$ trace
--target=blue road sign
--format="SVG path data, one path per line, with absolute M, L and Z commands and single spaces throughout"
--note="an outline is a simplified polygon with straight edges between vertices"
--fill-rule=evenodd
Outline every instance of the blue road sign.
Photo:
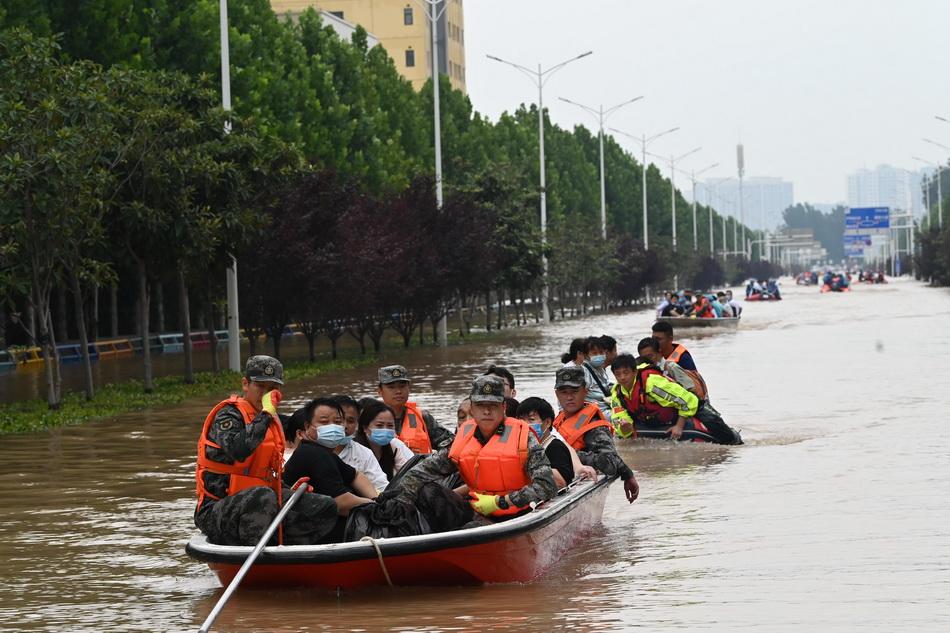
M 867 207 L 865 208 L 850 208 L 845 217 L 845 229 L 848 231 L 865 230 L 863 229 L 874 230 L 889 229 L 889 207 Z

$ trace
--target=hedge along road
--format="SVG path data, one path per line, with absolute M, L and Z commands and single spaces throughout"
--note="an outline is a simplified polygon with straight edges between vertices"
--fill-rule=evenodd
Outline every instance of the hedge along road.
M 950 617 L 944 596 L 950 562 L 950 531 L 933 528 L 950 522 L 950 500 L 939 490 L 950 475 L 950 459 L 939 441 L 950 393 L 939 385 L 950 370 L 950 294 L 908 282 L 858 288 L 848 294 L 820 295 L 816 289 L 787 287 L 783 303 L 748 305 L 738 332 L 683 336 L 708 381 L 715 404 L 745 435 L 743 447 L 622 443 L 621 452 L 639 474 L 642 497 L 630 507 L 617 486 L 611 488 L 602 527 L 542 579 L 530 584 L 459 588 L 379 589 L 336 596 L 314 591 L 240 591 L 218 621 L 219 630 L 447 630 L 583 628 L 673 630 L 761 628 L 769 631 L 944 630 Z M 195 439 L 212 397 L 178 406 L 44 433 L 5 437 L 0 449 L 0 630 L 195 630 L 221 590 L 207 568 L 186 558 L 182 545 L 192 533 Z M 609 332 L 628 350 L 650 329 L 649 312 L 599 316 L 515 332 L 459 348 L 414 350 L 404 358 L 416 375 L 416 400 L 449 423 L 471 377 L 492 361 L 514 369 L 519 396 L 554 396 L 551 387 L 559 356 L 574 335 Z M 288 410 L 313 395 L 343 390 L 359 395 L 373 392 L 374 368 L 365 367 L 288 384 Z M 926 353 L 914 353 L 912 342 L 926 343 Z M 381 362 L 403 360 L 394 349 Z M 901 379 L 912 366 L 914 380 Z

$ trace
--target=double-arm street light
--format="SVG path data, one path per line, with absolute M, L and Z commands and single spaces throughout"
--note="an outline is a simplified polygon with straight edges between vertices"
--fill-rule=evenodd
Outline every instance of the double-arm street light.
M 604 125 L 605 121 L 612 113 L 625 106 L 633 103 L 643 98 L 643 96 L 639 96 L 616 105 L 605 110 L 602 103 L 597 109 L 560 96 L 560 100 L 579 107 L 590 113 L 597 118 L 599 127 L 599 151 L 600 173 L 600 194 L 601 216 L 601 226 L 602 238 L 606 241 L 607 233 L 605 191 L 604 141 Z
M 942 230 L 942 193 L 941 180 L 942 164 L 931 161 L 915 156 L 914 155 L 913 159 L 922 163 L 935 167 L 936 169 L 938 208 L 938 225 Z M 927 198 L 926 197 L 928 225 L 931 224 L 930 217 L 929 182 L 925 190 Z
M 649 249 L 648 225 L 647 184 L 646 174 L 647 172 L 646 156 L 647 154 L 646 149 L 650 143 L 663 136 L 681 129 L 677 126 L 658 133 L 648 137 L 645 133 L 638 137 L 614 128 L 610 128 L 612 132 L 616 133 L 631 139 L 640 143 L 642 160 L 641 165 L 642 185 L 641 183 L 642 193 L 643 241 L 645 250 Z
M 677 250 L 677 230 L 676 207 L 676 197 L 675 178 L 676 164 L 691 155 L 700 151 L 703 147 L 697 147 L 678 156 L 672 155 L 669 156 L 670 168 L 671 200 L 672 226 L 672 248 L 674 252 Z M 658 158 L 662 158 L 657 155 L 652 155 Z
M 706 194 L 706 203 L 709 219 L 710 253 L 713 257 L 715 253 L 714 246 L 714 212 L 711 201 L 711 189 L 722 182 L 731 178 L 725 177 L 709 181 L 703 186 Z M 723 216 L 723 256 L 725 259 L 726 241 L 726 233 L 725 216 Z
M 491 55 L 486 55 L 490 59 L 511 66 L 526 75 L 538 88 L 539 145 L 540 181 L 540 204 L 543 272 L 542 299 L 542 308 L 543 322 L 546 324 L 550 322 L 548 274 L 548 261 L 545 253 L 546 239 L 546 227 L 547 223 L 544 142 L 543 87 L 553 74 L 568 64 L 592 54 L 592 51 L 588 51 L 553 66 L 544 71 L 539 63 L 536 71 L 516 63 Z
M 692 187 L 693 242 L 694 251 L 698 250 L 698 237 L 697 214 L 697 190 L 696 192 L 697 177 L 706 172 L 720 165 L 717 162 L 699 170 L 692 170 L 689 172 L 682 170 L 678 170 L 683 174 L 690 178 Z M 712 229 L 711 215 L 710 217 L 710 232 Z M 712 255 L 712 245 L 710 251 Z

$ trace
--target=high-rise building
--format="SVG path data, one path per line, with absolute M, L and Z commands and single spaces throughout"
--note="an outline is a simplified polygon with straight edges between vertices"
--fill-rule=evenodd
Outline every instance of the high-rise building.
M 431 35 L 429 21 L 421 4 L 410 0 L 270 0 L 275 13 L 295 16 L 311 7 L 328 13 L 347 22 L 360 25 L 377 39 L 394 61 L 396 68 L 418 90 L 431 76 Z M 452 87 L 466 92 L 463 0 L 442 0 L 438 8 L 444 10 L 437 24 L 437 41 L 440 73 L 449 77 Z
M 862 168 L 847 176 L 848 207 L 888 207 L 892 209 L 904 211 L 910 210 L 916 214 L 922 211 L 922 173 L 887 165 L 880 165 L 872 169 Z
M 743 194 L 742 217 L 744 223 L 749 227 L 756 230 L 764 229 L 772 230 L 778 227 L 782 222 L 784 210 L 794 204 L 794 190 L 793 183 L 780 178 L 770 177 L 751 177 L 743 179 Z M 711 205 L 719 214 L 739 218 L 739 179 L 729 179 L 712 179 L 697 184 L 697 202 Z

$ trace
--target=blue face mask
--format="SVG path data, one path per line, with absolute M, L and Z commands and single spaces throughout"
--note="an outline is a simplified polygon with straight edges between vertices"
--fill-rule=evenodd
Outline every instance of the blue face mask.
M 339 442 L 338 446 L 340 446 L 344 447 L 350 444 L 353 440 L 355 436 L 356 435 L 345 435 L 343 439 Z
M 606 355 L 600 354 L 602 355 L 596 355 L 591 357 L 590 360 L 591 365 L 598 368 L 603 366 L 606 360 Z
M 344 426 L 336 424 L 330 424 L 317 427 L 317 443 L 328 448 L 334 448 L 341 444 L 346 436 Z
M 540 423 L 531 423 L 530 426 L 531 428 L 536 434 L 539 438 L 543 436 L 542 424 Z
M 382 428 L 371 429 L 369 437 L 369 441 L 379 446 L 388 446 L 396 436 L 395 430 Z

